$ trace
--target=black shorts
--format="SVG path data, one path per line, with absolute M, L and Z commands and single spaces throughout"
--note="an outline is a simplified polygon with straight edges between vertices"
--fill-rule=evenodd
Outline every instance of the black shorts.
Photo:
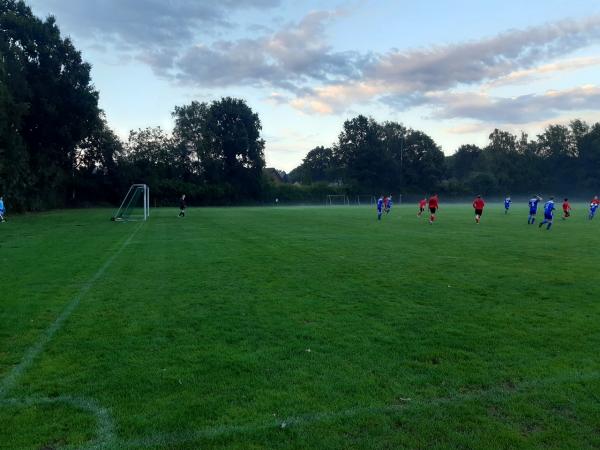
M 435 214 L 437 210 L 437 208 L 431 207 L 429 209 L 431 214 Z
M 481 216 L 483 212 L 483 209 L 475 209 L 475 215 Z
M 420 207 L 419 210 L 421 212 L 425 211 L 424 210 L 424 208 Z

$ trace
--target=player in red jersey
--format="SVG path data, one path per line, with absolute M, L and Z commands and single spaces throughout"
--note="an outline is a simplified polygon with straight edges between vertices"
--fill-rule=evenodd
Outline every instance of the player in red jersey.
M 439 199 L 437 194 L 434 194 L 428 201 L 429 205 L 430 213 L 429 223 L 432 224 L 435 220 L 437 211 L 439 208 Z
M 479 224 L 481 219 L 481 215 L 483 214 L 483 209 L 485 205 L 485 203 L 481 196 L 482 195 L 478 195 L 473 202 L 473 206 L 475 211 L 475 221 L 478 225 Z
M 427 199 L 425 198 L 423 198 L 419 203 L 419 211 L 417 215 L 417 217 L 421 217 L 421 216 L 425 209 L 427 203 Z
M 562 219 L 565 220 L 571 215 L 571 206 L 569 202 L 568 198 L 564 198 L 564 201 L 562 205 L 563 210 L 563 214 Z

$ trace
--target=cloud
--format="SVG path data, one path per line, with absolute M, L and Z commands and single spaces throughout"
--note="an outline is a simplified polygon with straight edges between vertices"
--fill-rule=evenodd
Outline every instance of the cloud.
M 372 79 L 393 81 L 401 80 L 404 85 L 418 91 L 430 91 L 450 88 L 460 84 L 470 84 L 500 77 L 519 69 L 533 67 L 539 63 L 600 41 L 600 15 L 580 20 L 565 20 L 521 30 L 511 30 L 483 40 L 407 52 L 393 51 L 381 56 L 377 63 L 365 69 L 365 76 Z
M 558 72 L 573 71 L 589 67 L 600 65 L 600 57 L 577 57 L 563 60 L 533 68 L 515 71 L 490 82 L 485 85 L 484 88 L 491 88 L 508 85 L 523 84 L 536 80 L 545 76 L 558 73 Z
M 146 0 L 142 2 L 134 0 L 29 0 L 31 4 L 52 12 L 58 16 L 61 22 L 66 22 L 71 30 L 83 36 L 93 36 L 104 40 L 111 37 L 123 43 L 136 46 L 141 44 L 153 47 L 164 47 L 180 44 L 191 39 L 200 30 L 212 30 L 219 27 L 232 25 L 228 18 L 231 13 L 239 10 L 273 8 L 279 5 L 281 0 L 223 0 L 215 1 L 193 0 Z
M 334 52 L 327 43 L 325 37 L 328 24 L 345 13 L 342 9 L 333 11 L 313 11 L 295 23 L 289 23 L 275 33 L 255 38 L 244 38 L 233 41 L 219 40 L 209 45 L 197 45 L 185 52 L 177 62 L 173 75 L 179 81 L 206 87 L 221 87 L 237 85 L 274 86 L 303 96 L 313 90 L 307 86 L 311 81 L 348 80 L 360 76 L 359 61 L 364 61 L 365 57 L 355 52 Z
M 230 16 L 238 11 L 271 9 L 280 5 L 281 0 L 222 0 L 216 1 L 194 0 L 146 0 L 142 2 L 133 0 L 31 0 L 29 2 L 35 10 L 47 11 L 56 16 L 62 26 L 78 38 L 106 45 L 111 44 L 114 49 L 134 54 L 162 75 L 171 67 L 181 48 L 188 48 L 198 35 L 211 35 L 220 30 L 232 28 L 236 25 L 230 21 Z
M 485 121 L 515 119 L 519 121 L 535 120 L 578 105 L 593 106 L 582 96 L 586 89 L 572 90 L 573 99 L 561 97 L 562 107 L 548 95 L 528 95 L 510 99 L 492 97 L 483 93 L 462 95 L 452 91 L 475 86 L 485 89 L 528 81 L 548 74 L 600 64 L 600 57 L 562 59 L 568 54 L 600 42 L 600 15 L 574 20 L 564 20 L 518 30 L 512 29 L 487 38 L 458 43 L 402 51 L 393 49 L 383 53 L 348 51 L 338 51 L 329 43 L 328 32 L 333 22 L 347 15 L 351 9 L 343 8 L 313 11 L 296 21 L 279 22 L 275 31 L 253 23 L 251 33 L 245 24 L 235 24 L 236 12 L 271 9 L 274 13 L 283 0 L 223 0 L 216 2 L 193 0 L 145 0 L 142 8 L 139 1 L 130 0 L 31 0 L 57 13 L 61 22 L 66 21 L 69 30 L 105 45 L 109 44 L 147 64 L 160 76 L 192 88 L 209 89 L 240 86 L 251 86 L 278 92 L 278 96 L 269 98 L 270 102 L 287 103 L 306 113 L 335 114 L 369 102 L 381 102 L 394 109 L 401 110 L 427 105 L 433 107 L 437 118 L 470 117 Z M 243 37 L 224 39 L 219 32 L 233 28 Z
M 435 105 L 435 111 L 433 117 L 438 119 L 461 118 L 473 119 L 484 122 L 495 124 L 501 123 L 522 124 L 546 119 L 559 116 L 562 112 L 592 110 L 596 111 L 600 110 L 600 87 L 590 85 L 558 91 L 550 91 L 540 95 L 525 95 L 512 98 L 500 98 L 478 93 L 443 93 L 429 96 L 430 104 Z
M 479 123 L 469 123 L 467 124 L 460 125 L 453 127 L 447 128 L 445 131 L 450 134 L 455 134 L 460 135 L 465 134 L 469 134 L 481 132 L 488 131 L 490 127 L 489 124 Z
M 357 69 L 362 75 L 359 82 L 352 81 L 336 86 L 326 86 L 294 102 L 304 110 L 314 105 L 313 112 L 326 113 L 337 111 L 346 106 L 378 97 L 386 104 L 396 109 L 404 109 L 428 103 L 427 94 L 434 92 L 447 91 L 457 87 L 501 80 L 507 81 L 511 76 L 516 79 L 553 70 L 566 70 L 566 65 L 546 66 L 536 69 L 537 64 L 585 47 L 600 41 L 600 16 L 594 16 L 579 21 L 567 20 L 521 30 L 513 30 L 501 33 L 494 37 L 465 43 L 404 52 L 395 50 L 379 55 L 372 55 L 363 67 Z M 569 61 L 579 67 L 599 63 L 597 58 L 581 59 Z M 343 99 L 329 94 L 335 90 L 345 92 Z M 371 86 L 372 96 L 365 98 L 365 86 Z

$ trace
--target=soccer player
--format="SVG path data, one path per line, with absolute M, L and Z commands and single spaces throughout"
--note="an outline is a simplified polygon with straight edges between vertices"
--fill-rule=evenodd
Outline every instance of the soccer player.
M 5 208 L 3 198 L 4 197 L 0 196 L 0 222 L 6 222 L 5 217 Z
M 571 207 L 568 198 L 564 198 L 563 205 L 562 203 L 563 214 L 562 219 L 565 220 L 571 215 Z
M 180 210 L 179 217 L 185 217 L 186 203 L 185 199 L 187 195 L 183 194 L 180 199 Z
M 547 230 L 551 230 L 550 229 L 553 223 L 553 211 L 555 210 L 554 199 L 553 197 L 550 197 L 549 201 L 545 203 L 544 208 L 544 220 L 539 224 L 539 228 L 540 228 L 545 224 L 547 224 Z
M 511 206 L 512 201 L 510 196 L 506 196 L 504 200 L 505 214 L 509 214 L 508 213 Z
M 382 209 L 384 205 L 384 199 L 381 195 L 377 201 L 377 210 L 378 220 L 381 220 L 382 213 Z
M 529 213 L 528 224 L 534 224 L 537 211 L 538 203 L 542 200 L 541 196 L 537 195 L 529 200 L 529 209 L 530 209 Z
M 389 214 L 390 210 L 391 212 L 392 204 L 392 196 L 391 194 L 388 198 L 387 196 L 387 202 L 385 205 L 385 210 L 386 214 Z
M 473 206 L 475 211 L 475 221 L 478 225 L 480 222 L 481 216 L 483 212 L 483 209 L 485 205 L 485 203 L 481 196 L 482 195 L 477 195 L 477 196 L 473 202 Z
M 419 203 L 419 212 L 417 213 L 417 217 L 421 217 L 425 209 L 425 207 L 427 203 L 427 199 L 425 198 L 423 198 Z
M 591 200 L 590 204 L 589 219 L 589 221 L 593 219 L 598 208 L 600 204 L 600 201 L 597 195 Z
M 437 194 L 434 194 L 429 200 L 429 204 L 430 214 L 429 223 L 432 224 L 435 220 L 437 211 L 439 208 L 439 199 Z

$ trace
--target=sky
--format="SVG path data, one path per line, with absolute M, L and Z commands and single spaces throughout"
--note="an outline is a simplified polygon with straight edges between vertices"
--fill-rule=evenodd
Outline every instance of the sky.
M 565 123 L 577 117 L 592 122 L 600 121 L 600 3 L 596 0 L 499 0 L 408 1 L 360 0 L 334 1 L 250 0 L 28 0 L 36 16 L 54 15 L 64 36 L 70 36 L 92 67 L 93 82 L 100 93 L 100 107 L 105 111 L 109 125 L 125 140 L 131 129 L 159 126 L 171 131 L 173 108 L 195 100 L 209 102 L 228 95 L 244 99 L 261 118 L 267 165 L 288 171 L 300 164 L 306 153 L 317 145 L 332 146 L 346 120 L 363 113 L 381 121 L 395 121 L 430 134 L 446 154 L 452 154 L 462 144 L 485 145 L 494 127 L 535 136 L 551 123 Z

